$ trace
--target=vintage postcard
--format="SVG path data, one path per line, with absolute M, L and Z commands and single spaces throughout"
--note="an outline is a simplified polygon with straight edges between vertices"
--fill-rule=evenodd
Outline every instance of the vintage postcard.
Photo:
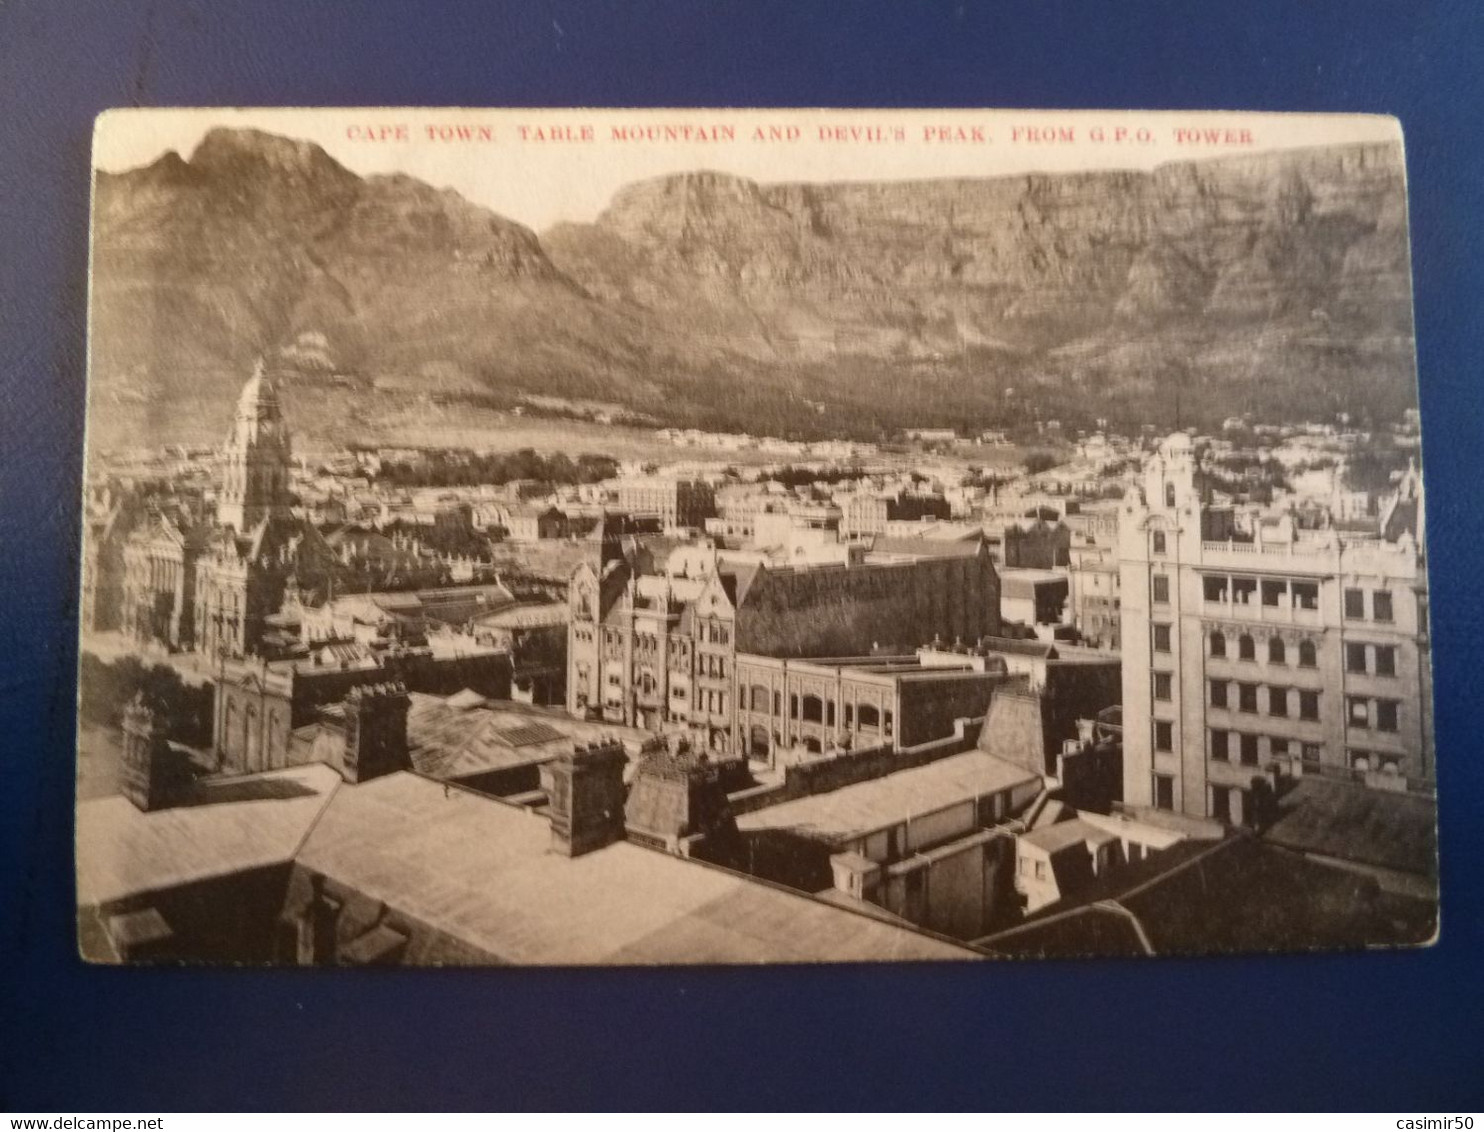
M 728 964 L 1194 954 L 1424 945 L 1437 937 L 1436 794 L 1423 496 L 1402 132 L 1391 117 L 1227 113 L 935 111 L 221 109 L 110 111 L 95 129 L 76 822 L 79 949 L 88 961 L 327 965 Z

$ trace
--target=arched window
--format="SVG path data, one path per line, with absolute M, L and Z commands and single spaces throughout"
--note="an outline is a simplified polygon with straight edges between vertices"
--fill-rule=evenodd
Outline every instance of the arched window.
M 861 704 L 858 711 L 859 725 L 863 728 L 877 728 L 881 724 L 878 710 L 874 705 L 866 704 Z
M 1168 509 L 1176 507 L 1176 492 L 1175 485 L 1171 482 L 1166 482 L 1164 487 L 1165 505 Z
M 1210 656 L 1220 658 L 1224 658 L 1227 654 L 1226 638 L 1223 632 L 1219 630 L 1213 630 L 1210 635 L 1209 642 Z
M 1301 667 L 1317 667 L 1317 651 L 1313 642 L 1306 640 L 1301 642 L 1298 647 L 1298 662 Z
M 823 716 L 823 703 L 820 697 L 813 695 L 804 695 L 802 702 L 802 719 L 807 722 L 822 722 Z
M 1284 642 L 1281 638 L 1275 636 L 1268 639 L 1268 659 L 1271 664 L 1286 664 L 1286 650 Z
M 1238 655 L 1240 660 L 1255 660 L 1255 644 L 1254 640 L 1250 634 L 1243 633 L 1239 638 L 1238 643 Z

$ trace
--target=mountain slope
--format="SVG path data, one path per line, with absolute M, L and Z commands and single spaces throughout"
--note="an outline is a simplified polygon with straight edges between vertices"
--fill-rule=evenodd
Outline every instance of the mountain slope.
M 92 365 L 97 403 L 125 408 L 160 442 L 184 403 L 221 419 L 252 360 L 263 353 L 285 371 L 286 385 L 507 401 L 520 390 L 621 402 L 670 420 L 773 431 L 860 433 L 909 422 L 999 422 L 1033 415 L 1190 423 L 1244 410 L 1267 416 L 1392 415 L 1415 402 L 1403 174 L 1396 146 L 1350 146 L 1174 164 L 1146 173 L 1116 171 L 919 182 L 760 185 L 725 173 L 695 172 L 625 186 L 595 223 L 560 225 L 542 235 L 406 176 L 359 178 L 315 146 L 252 131 L 213 130 L 186 161 L 171 153 L 146 168 L 96 177 Z

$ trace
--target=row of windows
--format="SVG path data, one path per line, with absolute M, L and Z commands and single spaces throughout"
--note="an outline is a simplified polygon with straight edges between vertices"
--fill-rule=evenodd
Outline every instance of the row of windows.
M 1347 752 L 1350 768 L 1362 772 L 1377 770 L 1387 774 L 1400 774 L 1401 764 L 1398 758 L 1381 753 L 1349 748 Z
M 1258 766 L 1260 758 L 1260 745 L 1265 739 L 1270 758 L 1279 759 L 1298 753 L 1305 763 L 1318 763 L 1321 759 L 1322 747 L 1318 743 L 1292 740 L 1286 737 L 1262 736 L 1248 732 L 1236 732 L 1223 729 L 1211 729 L 1208 738 L 1208 755 L 1212 760 L 1237 762 L 1244 766 Z
M 1343 596 L 1344 617 L 1348 620 L 1366 620 L 1366 592 L 1358 588 L 1345 588 Z M 1391 623 L 1393 619 L 1393 605 L 1391 592 L 1384 590 L 1371 591 L 1371 613 L 1370 620 L 1381 623 Z
M 1271 664 L 1286 664 L 1290 662 L 1290 652 L 1297 667 L 1312 668 L 1317 666 L 1317 645 L 1311 640 L 1302 640 L 1292 650 L 1282 637 L 1270 636 L 1266 644 L 1267 662 Z M 1208 638 L 1209 655 L 1214 658 L 1226 658 L 1230 656 L 1228 641 L 1225 633 L 1220 630 L 1212 630 Z M 1236 658 L 1245 661 L 1255 661 L 1257 656 L 1256 642 L 1250 633 L 1241 633 L 1236 639 Z
M 1245 606 L 1259 605 L 1270 608 L 1287 608 L 1316 611 L 1319 603 L 1319 586 L 1317 582 L 1309 581 L 1241 576 L 1208 575 L 1203 577 L 1203 596 L 1205 601 Z
M 1235 814 L 1234 805 L 1239 799 L 1243 818 L 1250 821 L 1252 813 L 1249 796 L 1250 792 L 1239 787 L 1211 784 L 1210 789 L 1209 817 L 1230 824 Z M 1154 774 L 1153 779 L 1153 801 L 1156 808 L 1168 811 L 1174 810 L 1174 776 L 1166 774 Z M 1318 761 L 1319 755 L 1316 749 L 1311 760 L 1305 753 L 1305 761 Z
M 1249 821 L 1252 812 L 1249 802 L 1249 791 L 1236 787 L 1214 785 L 1210 787 L 1209 815 L 1216 820 L 1230 824 L 1235 816 L 1234 802 L 1240 804 L 1242 817 Z M 1174 776 L 1155 774 L 1154 779 L 1154 804 L 1157 809 L 1174 810 Z
M 1349 696 L 1347 700 L 1347 719 L 1350 726 L 1393 733 L 1399 730 L 1400 703 L 1396 700 L 1355 696 Z
M 1259 684 L 1213 679 L 1209 681 L 1209 704 L 1218 708 L 1233 708 L 1241 712 L 1254 713 L 1259 711 Z M 1280 685 L 1269 685 L 1266 690 L 1267 714 L 1276 717 L 1287 717 L 1290 713 L 1290 693 L 1294 690 Z M 1319 720 L 1319 692 L 1300 688 L 1298 694 L 1298 718 L 1305 720 Z M 1231 692 L 1234 684 L 1236 693 L 1234 702 Z
M 1350 642 L 1345 645 L 1346 671 L 1353 674 L 1370 674 L 1387 677 L 1396 676 L 1396 647 L 1387 645 L 1371 645 L 1355 642 Z M 1371 662 L 1368 666 L 1368 654 Z
M 818 696 L 789 694 L 789 718 L 835 726 L 836 720 L 836 705 L 834 701 L 827 701 Z M 843 725 L 847 728 L 882 728 L 890 735 L 893 725 L 893 713 L 891 709 L 882 710 L 872 704 L 864 703 L 857 706 L 847 702 L 843 707 Z M 769 711 L 770 698 L 772 714 L 777 715 L 782 712 L 782 692 L 771 692 L 762 685 L 753 685 L 749 691 L 744 689 L 741 701 L 754 712 L 764 713 Z

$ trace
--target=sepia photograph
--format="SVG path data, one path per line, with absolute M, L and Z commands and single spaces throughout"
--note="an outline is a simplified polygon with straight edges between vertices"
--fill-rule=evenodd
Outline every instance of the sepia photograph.
M 983 110 L 131 109 L 102 114 L 93 137 L 76 780 L 77 951 L 87 963 L 320 966 L 721 965 L 1168 957 L 1424 947 L 1439 938 L 1436 777 L 1424 490 L 1403 135 L 1396 118 L 1363 115 Z

